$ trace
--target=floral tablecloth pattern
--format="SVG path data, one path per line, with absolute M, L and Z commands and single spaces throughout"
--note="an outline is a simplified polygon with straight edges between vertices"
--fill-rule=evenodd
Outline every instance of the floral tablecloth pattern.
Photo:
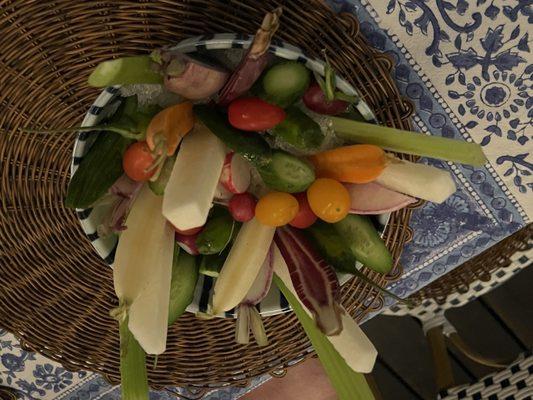
M 438 205 L 429 203 L 414 212 L 411 222 L 415 237 L 404 250 L 401 261 L 405 271 L 402 279 L 390 287 L 399 295 L 407 296 L 526 225 L 533 217 L 533 59 L 530 48 L 533 44 L 533 0 L 331 0 L 331 4 L 336 10 L 355 13 L 360 21 L 361 31 L 373 46 L 391 56 L 395 65 L 393 73 L 401 93 L 415 104 L 414 128 L 424 133 L 476 142 L 482 145 L 490 161 L 484 168 L 477 168 L 424 159 L 420 161 L 450 170 L 458 185 L 459 191 L 443 204 Z M 48 399 L 120 399 L 119 388 L 109 386 L 99 375 L 85 372 L 72 373 L 40 355 L 24 351 L 12 335 L 0 329 L 0 385 L 7 385 L 17 390 L 27 399 L 35 400 Z M 209 400 L 235 399 L 269 378 L 263 377 L 255 380 L 250 388 L 218 390 L 207 396 Z M 151 399 L 171 399 L 170 395 L 164 392 L 152 392 Z

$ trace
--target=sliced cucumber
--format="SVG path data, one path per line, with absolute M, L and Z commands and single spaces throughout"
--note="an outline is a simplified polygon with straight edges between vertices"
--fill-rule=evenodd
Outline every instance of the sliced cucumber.
M 157 195 L 161 196 L 164 195 L 165 189 L 166 186 L 172 172 L 175 160 L 175 157 L 169 157 L 165 162 L 162 167 L 159 175 L 155 181 L 150 181 L 149 184 L 150 189 Z
M 285 108 L 292 104 L 301 97 L 309 85 L 310 81 L 310 71 L 302 64 L 295 61 L 288 61 L 273 66 L 263 75 L 262 84 L 266 101 L 273 103 Z
M 337 136 L 345 140 L 356 143 L 374 144 L 387 150 L 416 155 L 429 157 L 467 164 L 475 166 L 482 166 L 487 162 L 487 158 L 478 144 L 463 141 L 400 130 L 379 125 L 370 124 L 337 117 L 331 117 L 332 124 Z
M 267 165 L 257 169 L 264 182 L 269 188 L 280 191 L 291 193 L 301 192 L 307 189 L 315 179 L 315 174 L 311 165 L 305 161 L 291 154 L 280 151 L 275 151 L 272 156 L 271 162 Z
M 350 214 L 342 220 L 334 224 L 335 229 L 345 242 L 356 259 L 368 267 L 379 273 L 387 273 L 391 270 L 393 262 L 392 256 L 379 234 L 369 219 L 363 216 Z
M 198 267 L 195 256 L 190 255 L 184 251 L 180 251 L 180 247 L 176 243 L 175 245 L 172 272 L 168 320 L 168 325 L 173 324 L 185 311 L 188 305 L 192 302 L 198 278 Z
M 306 151 L 316 149 L 321 145 L 325 137 L 320 127 L 320 125 L 296 106 L 291 106 L 286 111 L 286 118 L 279 124 L 272 129 L 272 134 L 294 147 L 300 150 Z
M 115 85 L 138 84 L 163 84 L 163 79 L 162 75 L 152 69 L 152 61 L 149 55 L 139 56 L 125 57 L 102 62 L 94 69 L 88 79 L 88 85 L 95 87 L 103 87 Z

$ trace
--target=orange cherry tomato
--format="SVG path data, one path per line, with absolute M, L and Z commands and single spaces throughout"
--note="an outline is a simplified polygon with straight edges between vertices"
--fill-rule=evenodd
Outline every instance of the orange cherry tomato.
M 123 156 L 123 160 L 122 161 L 125 174 L 132 180 L 140 182 L 149 180 L 154 175 L 155 169 L 147 170 L 154 164 L 154 158 L 145 140 L 140 142 L 136 142 L 130 145 L 126 150 Z
M 335 180 L 327 178 L 319 178 L 307 189 L 307 197 L 312 211 L 321 219 L 329 223 L 335 223 L 345 218 L 349 211 L 351 202 L 348 190 L 339 182 Z
M 273 227 L 283 226 L 290 222 L 298 214 L 299 208 L 298 200 L 292 194 L 281 192 L 270 192 L 259 200 L 256 206 L 255 212 L 255 216 L 262 224 Z

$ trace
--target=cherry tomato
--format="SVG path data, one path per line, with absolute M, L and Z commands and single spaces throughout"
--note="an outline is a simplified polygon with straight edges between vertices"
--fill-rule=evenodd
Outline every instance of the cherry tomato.
M 303 193 L 298 193 L 294 195 L 298 201 L 299 205 L 299 211 L 295 218 L 292 219 L 289 224 L 294 227 L 302 229 L 307 228 L 313 224 L 317 219 L 317 217 L 312 210 L 307 199 L 307 195 L 304 191 Z
M 299 207 L 298 201 L 292 194 L 281 192 L 270 192 L 258 201 L 255 211 L 255 216 L 262 224 L 273 227 L 282 226 L 290 222 L 297 215 Z
M 327 178 L 319 178 L 307 189 L 307 197 L 311 208 L 316 215 L 321 219 L 327 222 L 332 223 L 342 220 L 348 213 L 351 201 L 348 190 L 339 182 L 335 180 Z
M 144 141 L 134 143 L 128 147 L 124 154 L 122 162 L 124 171 L 130 179 L 140 182 L 149 180 L 154 174 L 156 170 L 146 171 L 154 162 L 154 158 L 146 142 Z
M 349 104 L 347 102 L 340 100 L 334 100 L 330 102 L 327 102 L 324 94 L 317 82 L 311 84 L 304 94 L 303 97 L 303 101 L 307 108 L 311 109 L 310 110 L 320 114 L 332 115 L 336 115 L 345 112 Z
M 228 108 L 228 116 L 230 124 L 234 127 L 246 131 L 263 131 L 272 128 L 284 120 L 286 116 L 285 111 L 280 107 L 266 102 L 259 98 L 252 97 L 248 98 L 240 98 L 233 101 Z
M 250 220 L 254 217 L 255 213 L 255 209 L 257 201 L 250 193 L 244 193 L 240 194 L 236 194 L 229 200 L 228 207 L 231 214 L 234 220 L 241 222 L 246 222 Z
M 192 228 L 185 230 L 181 230 L 175 227 L 174 228 L 175 232 L 180 235 L 185 236 L 193 236 L 202 231 L 203 230 L 203 226 L 199 226 L 201 227 Z

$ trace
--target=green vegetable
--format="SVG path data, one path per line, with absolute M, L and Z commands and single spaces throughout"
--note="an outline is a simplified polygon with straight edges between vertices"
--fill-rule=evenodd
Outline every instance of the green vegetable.
M 99 135 L 87 154 L 86 154 L 71 180 L 69 184 L 65 204 L 68 208 L 88 208 L 100 198 L 107 193 L 108 190 L 123 173 L 122 162 L 122 157 L 126 149 L 132 141 L 121 136 L 102 132 Z
M 339 400 L 373 400 L 374 396 L 363 375 L 355 372 L 349 367 L 344 359 L 333 346 L 329 340 L 317 327 L 314 321 L 305 311 L 300 303 L 278 276 L 274 275 L 274 281 L 289 303 L 312 344 L 332 385 L 335 389 Z
M 315 121 L 296 106 L 291 106 L 286 111 L 286 118 L 279 124 L 272 129 L 272 134 L 277 137 L 296 148 L 302 150 L 310 150 L 317 149 L 322 143 L 324 139 L 324 135 L 318 123 Z
M 214 254 L 218 254 L 223 251 L 230 242 L 237 224 L 233 219 L 227 211 L 225 215 L 217 216 L 209 220 L 202 231 L 196 239 L 196 243 L 199 253 L 205 255 Z
M 354 214 L 349 214 L 342 220 L 334 224 L 335 229 L 345 242 L 356 259 L 368 267 L 379 273 L 387 273 L 391 270 L 393 263 L 392 256 L 382 239 L 368 217 Z
M 477 166 L 483 166 L 487 161 L 480 145 L 463 141 L 400 130 L 383 126 L 360 122 L 337 117 L 331 117 L 332 124 L 337 136 L 350 142 L 372 144 L 379 146 L 387 150 L 410 154 L 435 158 Z
M 229 253 L 229 249 L 227 247 L 221 254 L 205 255 L 201 256 L 200 267 L 199 272 L 204 275 L 212 277 L 218 277 L 221 269 Z
M 88 79 L 88 85 L 95 87 L 103 87 L 115 85 L 140 84 L 163 84 L 163 76 L 152 68 L 153 63 L 149 55 L 141 56 L 125 57 L 102 62 L 94 69 Z
M 148 400 L 149 396 L 149 390 L 146 366 L 146 354 L 128 328 L 128 317 L 119 322 L 120 346 L 120 368 L 122 400 Z
M 168 320 L 168 326 L 172 325 L 185 311 L 188 305 L 192 302 L 198 278 L 198 267 L 196 257 L 190 255 L 184 251 L 180 251 L 179 245 L 175 243 L 170 292 L 170 296 Z
M 253 164 L 257 169 L 266 185 L 275 190 L 291 192 L 299 192 L 305 190 L 315 179 L 314 171 L 309 163 L 283 151 L 272 151 L 267 143 L 257 134 L 237 130 L 230 125 L 225 117 L 214 108 L 206 105 L 195 105 L 194 110 L 199 120 L 228 147 L 241 155 Z
M 295 61 L 288 61 L 273 66 L 266 71 L 262 79 L 262 83 L 264 94 L 264 99 L 268 102 L 273 103 L 285 108 L 292 104 L 301 97 L 309 85 L 310 81 L 310 71 L 302 64 Z
M 270 163 L 268 165 L 257 168 L 265 184 L 272 189 L 285 192 L 292 193 L 302 192 L 308 188 L 315 179 L 314 169 L 308 162 L 293 155 L 282 151 L 275 151 L 272 156 Z
M 339 117 L 346 119 L 357 121 L 365 122 L 366 120 L 363 116 L 358 110 L 357 108 L 353 107 L 349 107 L 349 109 L 344 113 L 339 115 Z
M 150 189 L 157 195 L 164 196 L 165 188 L 166 186 L 172 172 L 172 171 L 176 157 L 174 156 L 166 159 L 156 180 L 154 181 L 150 181 L 149 184 Z

